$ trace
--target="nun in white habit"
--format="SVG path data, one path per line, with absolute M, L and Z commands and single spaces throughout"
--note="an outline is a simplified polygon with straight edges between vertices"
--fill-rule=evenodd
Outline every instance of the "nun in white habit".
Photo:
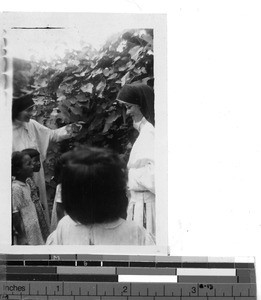
M 132 220 L 142 226 L 156 239 L 155 203 L 154 161 L 154 90 L 146 84 L 139 83 L 135 84 L 126 84 L 119 92 L 117 96 L 117 101 L 124 104 L 127 110 L 127 114 L 131 116 L 133 120 L 133 127 L 139 131 L 139 135 L 132 148 L 127 166 L 128 168 L 128 188 L 130 193 L 129 204 L 127 214 L 127 220 Z

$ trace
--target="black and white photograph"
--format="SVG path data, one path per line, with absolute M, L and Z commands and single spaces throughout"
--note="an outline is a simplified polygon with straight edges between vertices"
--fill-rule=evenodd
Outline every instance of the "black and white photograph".
M 7 219 L 5 231 L 11 230 L 9 240 L 12 247 L 21 246 L 62 246 L 93 246 L 89 249 L 114 249 L 121 248 L 140 253 L 167 253 L 167 192 L 166 59 L 166 15 L 106 14 L 75 13 L 5 13 L 3 48 L 5 52 L 3 58 L 9 71 L 6 83 L 5 95 L 11 117 L 11 147 L 10 160 L 11 176 L 10 197 L 4 205 L 9 206 L 10 216 L 5 212 L 3 217 Z
M 241 263 L 251 262 L 252 266 L 248 275 L 257 288 L 257 296 L 261 296 L 261 224 L 260 220 L 261 178 L 261 117 L 261 71 L 261 1 L 232 0 L 222 1 L 196 0 L 167 1 L 129 0 L 55 2 L 49 1 L 1 1 L 0 121 L 0 253 L 18 255 L 29 254 L 52 255 L 64 254 L 101 256 L 104 252 L 119 257 L 136 255 L 145 260 L 160 259 L 166 261 L 190 262 Z M 239 282 L 237 271 L 233 268 L 233 283 L 225 283 L 219 292 L 232 292 L 226 297 L 244 297 L 235 286 L 245 285 L 250 299 L 249 281 Z M 136 96 L 144 87 L 147 91 L 145 101 L 150 101 L 151 90 L 154 101 L 154 123 L 151 117 L 152 106 L 141 107 Z M 146 170 L 145 183 L 138 175 L 138 166 Z M 206 298 L 217 291 L 207 284 L 201 288 L 210 292 Z M 132 116 L 138 106 L 140 122 Z M 143 129 L 154 134 L 153 138 L 143 135 Z M 29 135 L 29 124 L 34 124 L 35 131 Z M 135 182 L 140 190 L 130 189 Z M 199 276 L 196 289 L 203 283 Z M 27 212 L 34 217 L 26 219 Z M 138 195 L 143 198 L 141 202 L 136 199 Z M 26 206 L 20 207 L 24 198 Z

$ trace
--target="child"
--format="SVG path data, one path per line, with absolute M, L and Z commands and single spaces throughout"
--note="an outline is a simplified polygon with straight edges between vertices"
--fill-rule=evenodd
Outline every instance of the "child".
M 13 229 L 16 234 L 16 239 L 13 239 L 15 244 L 22 245 L 40 245 L 44 244 L 41 232 L 37 214 L 34 204 L 31 199 L 31 190 L 29 186 L 26 182 L 27 177 L 32 177 L 33 173 L 33 167 L 31 161 L 30 155 L 20 152 L 14 152 L 12 156 L 12 174 L 15 178 L 12 182 L 12 211 Z
M 61 158 L 58 158 L 55 164 L 54 173 L 54 181 L 55 181 L 57 185 L 56 187 L 56 191 L 53 206 L 51 220 L 51 226 L 50 231 L 52 232 L 56 229 L 57 225 L 60 220 L 65 215 L 64 208 L 62 203 L 61 194 L 61 177 L 62 165 L 63 163 Z
M 62 201 L 67 215 L 63 217 L 58 224 L 57 229 L 47 238 L 47 244 L 52 245 L 153 245 L 155 244 L 150 234 L 147 233 L 145 229 L 139 226 L 135 222 L 123 220 L 122 216 L 126 216 L 126 212 L 128 204 L 128 200 L 126 196 L 126 184 L 127 178 L 125 169 L 118 155 L 107 150 L 95 148 L 84 148 L 68 152 L 63 155 L 64 163 L 62 170 Z
M 31 198 L 35 206 L 38 218 L 41 231 L 44 240 L 45 242 L 49 234 L 49 230 L 45 216 L 43 206 L 40 201 L 39 189 L 36 185 L 34 180 L 33 177 L 29 177 L 28 179 L 27 177 L 26 183 L 30 186 L 31 190 Z M 33 172 L 37 173 L 39 172 L 41 167 L 40 158 L 40 153 L 35 149 L 28 148 L 23 150 L 22 153 L 28 154 L 30 156 L 33 168 Z

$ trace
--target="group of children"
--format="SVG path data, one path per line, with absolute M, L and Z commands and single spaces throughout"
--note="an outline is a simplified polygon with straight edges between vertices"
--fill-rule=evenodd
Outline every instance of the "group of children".
M 33 172 L 39 172 L 41 166 L 40 163 L 40 155 L 38 151 L 34 149 L 26 149 L 20 152 L 14 152 L 12 155 L 12 241 L 14 245 L 40 245 L 44 244 L 49 234 L 49 227 L 45 218 L 44 209 L 40 201 L 39 189 L 36 185 L 33 179 Z
M 26 149 L 20 152 L 13 152 L 12 157 L 12 239 L 13 245 L 101 245 L 154 245 L 155 241 L 148 232 L 133 221 L 126 220 L 128 203 L 127 192 L 127 175 L 126 168 L 117 154 L 109 150 L 95 148 L 85 148 L 76 149 L 62 155 L 56 166 L 57 189 L 53 207 L 51 226 L 47 223 L 43 207 L 40 201 L 39 190 L 34 181 L 33 172 L 39 172 L 41 166 L 39 152 L 34 149 Z

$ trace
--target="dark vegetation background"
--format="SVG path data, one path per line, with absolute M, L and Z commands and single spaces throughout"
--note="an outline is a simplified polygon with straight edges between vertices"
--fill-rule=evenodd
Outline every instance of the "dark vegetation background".
M 108 39 L 100 50 L 96 50 L 89 46 L 85 47 L 80 51 L 68 51 L 63 59 L 55 58 L 50 62 L 42 61 L 34 62 L 13 58 L 13 92 L 15 97 L 29 92 L 33 93 L 36 106 L 36 111 L 34 118 L 40 123 L 50 128 L 55 129 L 70 123 L 81 122 L 83 127 L 79 134 L 73 138 L 59 143 L 54 143 L 50 145 L 44 166 L 48 198 L 51 210 L 56 184 L 52 179 L 54 172 L 55 161 L 61 154 L 80 144 L 84 144 L 113 149 L 121 155 L 127 163 L 130 150 L 137 134 L 132 125 L 132 121 L 126 117 L 124 108 L 117 104 L 115 100 L 118 92 L 125 83 L 143 82 L 153 87 L 154 83 L 153 62 L 154 58 L 153 45 L 153 29 L 137 29 L 135 30 L 127 30 Z

